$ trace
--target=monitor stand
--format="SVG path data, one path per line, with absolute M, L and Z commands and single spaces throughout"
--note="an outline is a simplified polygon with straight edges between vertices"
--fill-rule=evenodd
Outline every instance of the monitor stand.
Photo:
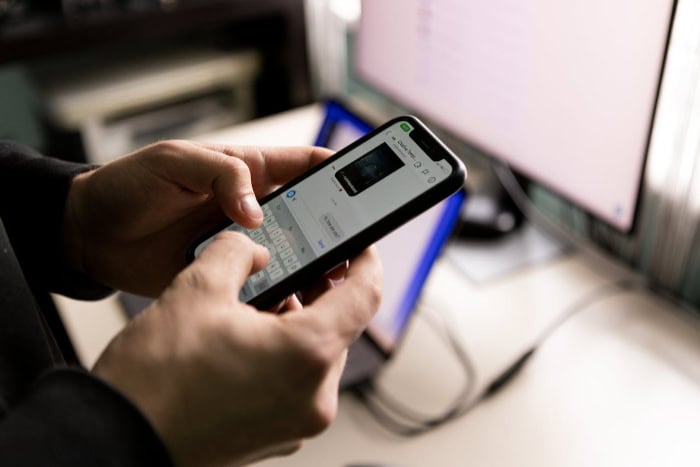
M 518 228 L 505 235 L 487 240 L 483 238 L 470 238 L 458 235 L 447 247 L 445 251 L 445 257 L 451 262 L 469 279 L 475 283 L 484 283 L 501 277 L 532 265 L 550 260 L 569 251 L 566 245 L 543 232 L 539 228 L 527 221 L 523 221 Z
M 468 191 L 467 199 L 462 208 L 455 231 L 456 235 L 461 238 L 473 240 L 481 239 L 486 240 L 494 240 L 513 233 L 518 229 L 523 220 L 523 216 L 516 206 L 504 192 L 493 193 L 475 192 Z
M 447 258 L 468 278 L 476 283 L 483 283 L 537 263 L 548 260 L 561 254 L 566 250 L 564 244 L 526 220 L 489 165 L 483 167 L 478 164 L 471 164 L 476 169 L 472 171 L 472 189 L 467 188 L 468 194 L 462 210 L 454 241 L 449 246 L 446 253 Z M 526 180 L 520 178 L 519 183 L 526 184 Z

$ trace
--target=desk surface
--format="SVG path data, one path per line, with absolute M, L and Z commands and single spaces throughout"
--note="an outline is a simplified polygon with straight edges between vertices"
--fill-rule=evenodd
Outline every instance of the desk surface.
M 605 287 L 626 274 L 581 254 L 564 254 L 477 285 L 466 279 L 444 255 L 433 269 L 414 320 L 399 352 L 380 377 L 380 384 L 398 398 L 424 413 L 438 413 L 465 383 L 459 365 L 422 315 L 438 316 L 447 321 L 476 365 L 477 384 L 483 386 L 529 347 L 546 328 L 582 297 L 602 291 L 599 297 L 564 323 L 539 349 L 519 376 L 505 389 L 464 416 L 425 435 L 411 439 L 396 438 L 380 429 L 362 405 L 348 394 L 342 394 L 337 421 L 324 434 L 310 441 L 294 456 L 262 462 L 261 466 L 357 465 L 438 466 L 490 465 L 505 466 L 698 465 L 697 433 L 700 422 L 700 322 L 666 301 L 639 290 L 604 293 Z M 98 303 L 81 303 L 59 297 L 58 302 L 78 351 L 88 366 L 126 321 L 114 297 Z M 211 142 L 276 145 L 303 144 L 312 141 L 322 110 L 313 106 L 200 138 Z

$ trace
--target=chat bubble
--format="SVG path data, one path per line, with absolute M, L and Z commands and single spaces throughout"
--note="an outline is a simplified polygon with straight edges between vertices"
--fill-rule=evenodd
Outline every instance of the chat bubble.
M 319 220 L 323 228 L 330 238 L 337 241 L 340 240 L 344 237 L 344 233 L 336 220 L 331 213 L 326 213 L 320 216 Z

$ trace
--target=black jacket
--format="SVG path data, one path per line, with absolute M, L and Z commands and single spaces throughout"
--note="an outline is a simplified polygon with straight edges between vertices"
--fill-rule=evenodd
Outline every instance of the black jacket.
M 150 466 L 171 465 L 169 455 L 154 430 L 139 410 L 115 389 L 78 366 L 67 364 L 51 329 L 56 316 L 44 312 L 36 303 L 46 303 L 49 290 L 78 298 L 96 298 L 106 295 L 108 290 L 64 268 L 61 259 L 60 239 L 65 201 L 71 178 L 87 167 L 44 157 L 23 146 L 0 141 L 0 462 L 1 466 Z

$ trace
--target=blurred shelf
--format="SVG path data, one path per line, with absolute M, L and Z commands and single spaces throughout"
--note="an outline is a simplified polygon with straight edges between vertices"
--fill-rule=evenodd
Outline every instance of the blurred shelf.
M 224 26 L 228 23 L 243 21 L 274 15 L 290 19 L 289 24 L 299 23 L 303 29 L 303 0 L 211 0 L 203 2 L 186 2 L 171 10 L 150 10 L 113 13 L 94 13 L 74 18 L 66 18 L 61 15 L 47 12 L 31 15 L 20 21 L 9 21 L 0 26 L 0 63 L 46 56 L 128 41 L 152 40 L 199 30 Z

